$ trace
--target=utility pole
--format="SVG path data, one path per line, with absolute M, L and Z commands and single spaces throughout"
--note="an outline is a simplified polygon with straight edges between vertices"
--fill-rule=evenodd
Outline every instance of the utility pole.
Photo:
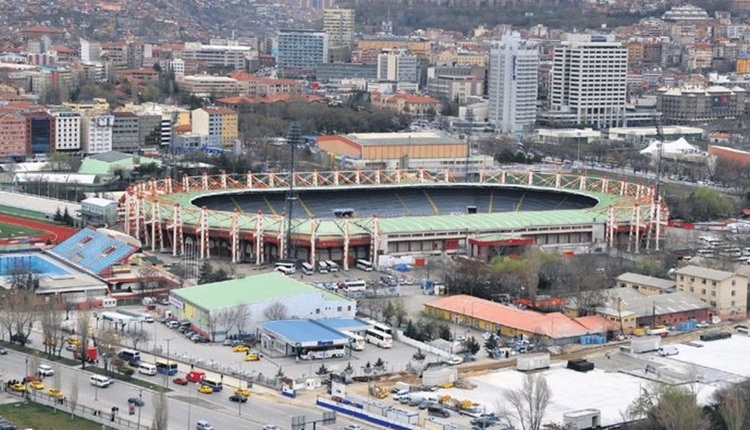
M 468 182 L 469 174 L 469 163 L 471 155 L 472 146 L 471 142 L 473 129 L 473 123 L 475 118 L 473 108 L 471 107 L 467 107 L 466 112 L 466 120 L 468 121 L 469 125 L 467 136 L 467 150 L 465 170 L 465 181 Z
M 290 147 L 289 186 L 286 195 L 286 214 L 287 218 L 285 252 L 287 258 L 293 258 L 295 254 L 293 252 L 293 242 L 291 237 L 292 233 L 292 225 L 294 205 L 297 199 L 297 194 L 294 187 L 295 167 L 295 162 L 296 148 L 301 139 L 300 123 L 294 121 L 290 123 L 287 135 L 287 142 Z

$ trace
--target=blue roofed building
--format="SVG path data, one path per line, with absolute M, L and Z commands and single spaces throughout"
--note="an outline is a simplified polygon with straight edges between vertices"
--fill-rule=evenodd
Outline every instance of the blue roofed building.
M 276 352 L 286 356 L 296 355 L 303 359 L 326 358 L 333 358 L 342 357 L 347 354 L 346 348 L 349 344 L 349 336 L 330 328 L 318 321 L 310 320 L 278 320 L 261 323 L 258 329 L 261 348 L 266 351 Z

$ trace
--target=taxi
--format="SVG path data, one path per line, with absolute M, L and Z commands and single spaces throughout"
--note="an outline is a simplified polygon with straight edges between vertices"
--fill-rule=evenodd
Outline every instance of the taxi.
M 213 388 L 206 385 L 200 385 L 197 391 L 200 393 L 206 394 L 210 394 L 214 392 Z
M 245 388 L 239 388 L 234 391 L 234 394 L 239 395 L 244 397 L 248 397 L 250 396 L 250 392 L 249 389 Z
M 51 388 L 47 390 L 47 394 L 51 397 L 58 398 L 58 399 L 63 397 L 63 394 L 61 390 L 55 388 Z
M 32 381 L 28 383 L 28 386 L 34 389 L 35 390 L 44 390 L 45 386 L 43 382 L 39 381 Z
M 251 349 L 248 346 L 240 344 L 241 345 L 236 345 L 232 347 L 233 352 L 247 352 Z

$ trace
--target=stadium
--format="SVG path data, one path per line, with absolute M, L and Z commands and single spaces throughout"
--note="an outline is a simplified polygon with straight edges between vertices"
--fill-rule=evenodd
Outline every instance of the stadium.
M 333 260 L 348 268 L 358 259 L 368 260 L 378 267 L 388 258 L 419 257 L 438 254 L 461 255 L 486 260 L 527 244 L 573 252 L 617 246 L 633 249 L 658 245 L 668 218 L 668 210 L 661 200 L 655 198 L 653 186 L 568 172 L 480 172 L 476 180 L 468 182 L 446 171 L 439 173 L 415 169 L 397 170 L 274 173 L 185 177 L 180 180 L 154 179 L 131 186 L 120 201 L 120 213 L 126 233 L 141 240 L 145 248 L 180 255 L 193 255 L 197 258 L 222 258 L 237 262 L 261 264 L 283 258 L 294 258 L 308 261 Z

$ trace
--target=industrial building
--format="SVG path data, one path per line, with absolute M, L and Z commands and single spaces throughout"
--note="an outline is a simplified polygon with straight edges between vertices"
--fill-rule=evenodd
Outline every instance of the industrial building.
M 438 132 L 418 132 L 414 133 L 355 133 L 344 135 L 318 136 L 318 145 L 321 149 L 331 153 L 359 160 L 380 160 L 401 159 L 405 157 L 409 159 L 454 158 L 466 158 L 468 149 L 466 142 Z
M 261 346 L 265 351 L 279 353 L 284 356 L 301 355 L 306 351 L 322 348 L 329 348 L 344 347 L 347 355 L 352 352 L 346 349 L 350 344 L 350 337 L 344 331 L 356 333 L 365 331 L 371 325 L 357 319 L 349 318 L 329 318 L 320 320 L 287 320 L 269 321 L 261 323 L 258 328 L 258 333 Z
M 172 290 L 169 298 L 173 315 L 177 318 L 190 320 L 195 330 L 213 341 L 222 341 L 230 334 L 240 332 L 255 332 L 260 324 L 269 320 L 296 319 L 353 318 L 356 312 L 356 302 L 343 296 L 298 281 L 277 272 L 273 272 L 244 278 Z

